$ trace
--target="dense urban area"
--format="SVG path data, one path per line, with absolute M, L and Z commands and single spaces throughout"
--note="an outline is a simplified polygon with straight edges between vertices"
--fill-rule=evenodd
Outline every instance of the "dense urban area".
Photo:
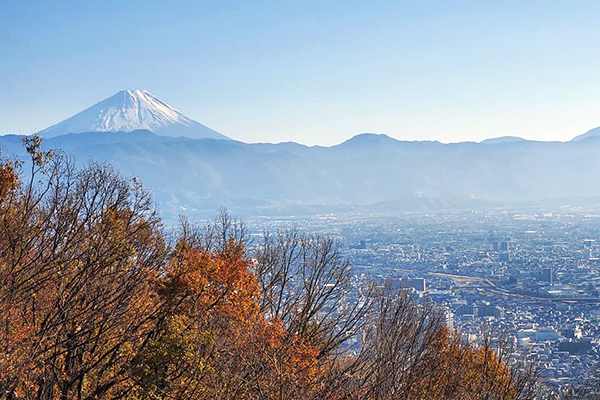
M 316 218 L 254 219 L 248 223 L 255 236 L 266 228 L 271 230 L 296 224 L 304 229 L 336 237 L 340 242 L 345 255 L 354 267 L 354 285 L 358 289 L 372 279 L 381 282 L 388 280 L 399 287 L 408 287 L 420 300 L 431 299 L 445 312 L 446 325 L 459 331 L 465 340 L 476 343 L 491 335 L 493 341 L 511 344 L 514 359 L 526 359 L 538 365 L 541 377 L 552 387 L 595 383 L 594 372 L 600 363 L 600 298 L 599 294 L 600 284 L 600 214 L 574 207 L 563 207 L 553 212 L 536 209 L 523 211 L 499 210 L 482 212 L 410 213 L 393 217 L 381 215 L 327 215 Z

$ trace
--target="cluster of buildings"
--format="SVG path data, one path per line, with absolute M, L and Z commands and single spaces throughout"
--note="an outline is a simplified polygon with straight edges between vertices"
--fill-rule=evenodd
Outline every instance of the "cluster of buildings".
M 339 239 L 347 257 L 353 265 L 356 285 L 361 285 L 365 277 L 383 281 L 390 278 L 398 287 L 412 288 L 416 296 L 433 300 L 445 311 L 447 324 L 461 333 L 471 343 L 481 342 L 485 337 L 510 348 L 514 358 L 535 363 L 549 386 L 557 388 L 567 385 L 578 385 L 594 380 L 594 372 L 600 365 L 600 214 L 570 209 L 562 209 L 556 214 L 536 210 L 525 212 L 504 211 L 407 214 L 395 217 L 370 215 L 360 216 L 330 216 L 305 223 L 307 227 Z

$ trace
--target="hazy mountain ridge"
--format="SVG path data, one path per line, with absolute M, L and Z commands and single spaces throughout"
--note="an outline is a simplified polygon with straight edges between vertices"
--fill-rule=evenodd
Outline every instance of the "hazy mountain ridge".
M 596 128 L 592 129 L 585 133 L 581 135 L 575 137 L 570 141 L 579 141 L 588 139 L 593 138 L 600 138 L 600 126 Z
M 502 136 L 500 137 L 486 139 L 480 142 L 482 144 L 492 144 L 507 143 L 514 142 L 523 141 L 527 140 L 520 137 L 512 136 Z
M 592 139 L 570 142 L 549 142 L 515 141 L 492 145 L 474 143 L 402 142 L 384 135 L 361 134 L 339 145 L 328 147 L 309 147 L 292 143 L 268 144 L 249 144 L 228 140 L 178 138 L 159 136 L 147 131 L 72 134 L 47 139 L 44 143 L 45 148 L 60 148 L 83 164 L 92 158 L 101 161 L 108 160 L 127 175 L 137 175 L 154 193 L 162 212 L 173 216 L 184 210 L 211 213 L 221 205 L 248 213 L 266 213 L 273 209 L 286 210 L 337 206 L 354 208 L 361 205 L 396 204 L 398 209 L 438 209 L 507 202 L 540 201 L 556 199 L 600 196 L 600 140 Z M 22 136 L 0 136 L 0 146 L 5 156 L 15 153 L 23 157 Z

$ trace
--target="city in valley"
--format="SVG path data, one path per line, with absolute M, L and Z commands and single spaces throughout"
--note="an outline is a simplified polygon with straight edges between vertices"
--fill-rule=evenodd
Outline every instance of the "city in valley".
M 289 218 L 252 219 L 248 223 L 257 236 L 265 227 L 270 230 L 283 229 L 295 224 L 311 232 L 320 232 L 338 239 L 344 253 L 353 266 L 353 283 L 358 292 L 372 279 L 381 284 L 387 281 L 398 287 L 407 287 L 421 301 L 432 300 L 445 312 L 446 324 L 460 332 L 464 340 L 476 343 L 488 337 L 495 343 L 509 343 L 512 357 L 524 358 L 537 364 L 541 375 L 550 386 L 579 385 L 596 381 L 594 373 L 600 362 L 600 241 L 600 214 L 574 207 L 563 207 L 555 211 L 527 210 L 498 210 L 475 212 L 408 213 L 400 216 L 366 215 L 327 215 L 309 219 Z

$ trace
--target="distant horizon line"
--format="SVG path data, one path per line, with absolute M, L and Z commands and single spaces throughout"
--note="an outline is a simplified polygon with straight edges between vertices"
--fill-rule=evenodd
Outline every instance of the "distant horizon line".
M 575 135 L 569 139 L 557 140 L 549 140 L 529 139 L 523 136 L 507 135 L 495 136 L 478 140 L 443 141 L 433 138 L 413 138 L 415 139 L 401 138 L 385 133 L 377 133 L 370 131 L 364 131 L 341 140 L 338 142 L 327 144 L 318 143 L 310 144 L 300 141 L 289 140 L 273 141 L 243 141 L 222 134 L 219 130 L 208 128 L 216 133 L 240 142 L 251 144 L 269 144 L 294 143 L 309 147 L 327 147 L 336 146 L 363 134 L 384 135 L 392 139 L 403 142 L 435 142 L 443 144 L 477 143 L 486 144 L 486 142 L 500 142 L 519 141 L 542 142 L 556 142 L 565 143 L 576 140 L 579 140 L 589 133 L 598 129 L 592 136 L 600 135 L 600 127 L 593 127 L 585 132 Z M 11 135 L 30 136 L 47 130 L 62 124 L 95 107 L 105 102 L 124 94 L 132 96 L 136 96 L 140 93 L 147 95 L 179 114 L 183 117 L 201 125 L 201 123 L 177 110 L 169 104 L 163 101 L 145 89 L 124 89 L 118 91 L 102 100 L 93 104 L 70 117 L 43 129 L 31 129 L 30 134 L 16 133 L 14 132 L 0 133 L 0 136 Z M 65 134 L 72 133 L 105 132 L 115 132 L 119 129 L 110 129 L 106 131 L 97 130 L 90 127 L 91 131 L 71 132 L 65 132 Z M 146 127 L 141 127 L 138 129 L 146 129 L 160 136 L 165 136 Z M 127 129 L 122 132 L 132 132 L 133 130 Z M 130 128 L 135 128 L 135 126 L 130 126 Z
M 568 140 L 545 140 L 529 139 L 519 136 L 515 136 L 509 135 L 487 138 L 480 141 L 467 140 L 452 142 L 447 142 L 434 139 L 401 139 L 390 135 L 386 133 L 364 132 L 355 134 L 340 142 L 328 145 L 320 144 L 306 144 L 292 140 L 287 140 L 270 142 L 266 141 L 246 141 L 234 139 L 229 139 L 233 141 L 248 144 L 270 144 L 274 145 L 283 144 L 295 144 L 307 147 L 321 147 L 325 148 L 337 146 L 362 136 L 383 136 L 399 142 L 418 143 L 437 143 L 445 145 L 458 144 L 466 144 L 470 143 L 477 144 L 488 144 L 490 145 L 503 143 L 526 142 L 549 143 L 568 143 L 574 141 L 578 138 L 584 139 L 584 136 L 598 129 L 598 134 L 591 135 L 600 137 L 600 127 L 596 127 L 587 131 Z M 69 132 L 62 135 L 44 139 L 50 139 L 68 135 L 91 134 L 104 134 L 108 133 L 115 134 L 126 134 L 141 131 L 145 131 L 157 136 L 164 137 L 172 137 L 158 134 L 148 129 L 138 129 L 130 131 L 99 131 L 77 132 Z M 21 136 L 26 137 L 35 135 L 44 130 L 39 130 L 30 134 L 16 133 L 0 133 L 0 136 Z M 203 140 L 207 139 L 216 140 L 228 140 L 226 139 L 204 138 L 194 138 L 182 135 L 182 136 L 172 138 L 185 138 L 191 140 Z

